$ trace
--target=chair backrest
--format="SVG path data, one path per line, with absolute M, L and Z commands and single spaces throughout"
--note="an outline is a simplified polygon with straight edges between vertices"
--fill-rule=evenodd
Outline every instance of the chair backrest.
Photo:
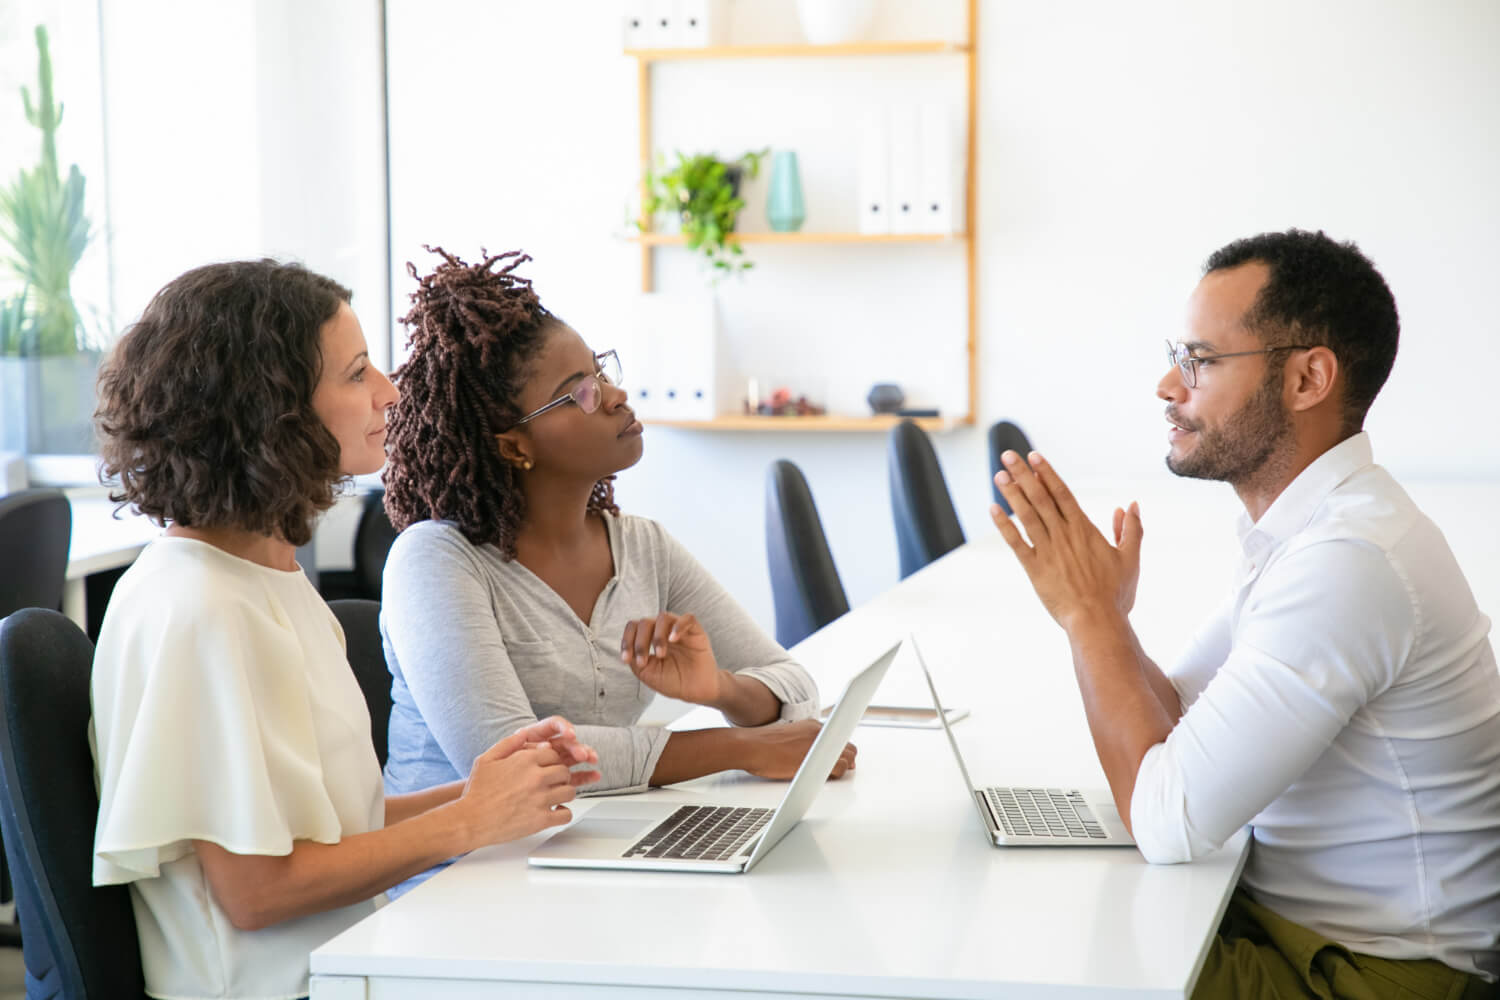
M 0 608 L 0 619 L 26 606 L 60 609 L 71 539 L 71 507 L 64 493 L 55 489 L 30 489 L 0 497 Z
M 129 891 L 125 885 L 92 886 L 93 841 L 98 814 L 93 762 L 88 742 L 92 645 L 78 626 L 56 611 L 26 608 L 0 621 L 0 824 L 14 882 L 20 916 L 28 998 L 61 997 L 72 999 L 144 995 L 140 950 Z
M 850 610 L 811 492 L 800 469 L 788 460 L 777 460 L 768 468 L 766 492 L 766 541 L 775 612 L 777 642 L 788 648 Z
M 905 578 L 963 543 L 965 539 L 934 449 L 927 433 L 911 420 L 903 420 L 891 430 L 888 448 L 888 465 L 892 507 L 897 537 L 901 578 Z
M 1008 515 L 1012 513 L 1010 506 L 994 483 L 994 476 L 1002 468 L 1001 455 L 1008 450 L 1014 450 L 1024 458 L 1033 449 L 1025 434 L 1019 426 L 1009 421 L 1001 420 L 990 426 L 988 433 L 988 444 L 990 468 L 990 483 L 994 499 Z
M 348 660 L 367 702 L 371 719 L 371 736 L 382 769 L 387 761 L 389 722 L 392 710 L 392 676 L 385 660 L 379 625 L 380 604 L 376 601 L 360 599 L 340 599 L 329 602 L 329 606 L 339 621 L 345 634 Z
M 378 490 L 365 495 L 363 509 L 354 539 L 354 570 L 363 595 L 368 599 L 377 601 L 381 599 L 383 569 L 392 544 L 397 534 L 384 508 L 384 490 Z

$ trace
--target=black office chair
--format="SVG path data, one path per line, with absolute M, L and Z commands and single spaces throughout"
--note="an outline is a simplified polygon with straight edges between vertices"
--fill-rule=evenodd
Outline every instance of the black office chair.
M 777 642 L 788 648 L 850 610 L 811 492 L 800 469 L 788 460 L 777 460 L 768 468 L 766 492 L 766 541 L 775 612 Z
M 990 483 L 994 499 L 1008 515 L 1012 513 L 1011 507 L 994 483 L 994 475 L 1002 468 L 1001 455 L 1007 450 L 1014 450 L 1024 458 L 1032 449 L 1030 442 L 1019 426 L 1009 421 L 997 421 L 990 427 L 988 433 L 988 444 L 991 479 Z
M 71 507 L 64 493 L 54 489 L 30 489 L 0 497 L 0 608 L 0 619 L 21 608 L 41 607 L 57 610 L 61 607 L 71 536 Z
M 363 509 L 354 539 L 354 572 L 361 592 L 365 598 L 376 601 L 381 600 L 383 570 L 391 546 L 397 534 L 384 509 L 384 490 L 378 490 L 365 495 Z
M 91 882 L 94 835 L 99 807 L 87 734 L 90 714 L 90 677 L 93 647 L 78 626 L 56 611 L 25 608 L 0 622 L 0 826 L 14 881 L 21 923 L 27 999 L 142 997 L 144 991 L 138 937 L 128 889 L 124 884 L 95 888 Z
M 28 489 L 0 497 L 0 619 L 22 608 L 41 607 L 57 610 L 61 608 L 71 537 L 71 507 L 64 493 L 55 489 Z M 4 857 L 0 854 L 0 902 L 13 899 L 13 889 Z M 12 929 L 0 927 L 0 942 L 12 946 L 17 943 Z
M 367 702 L 371 719 L 371 736 L 380 765 L 384 768 L 388 755 L 388 734 L 392 703 L 392 677 L 385 660 L 379 625 L 380 603 L 375 601 L 360 599 L 340 599 L 329 602 L 329 606 L 339 621 L 345 633 L 348 660 Z
M 963 543 L 965 539 L 934 449 L 927 433 L 911 420 L 903 420 L 891 430 L 888 447 L 888 464 L 892 506 L 898 545 L 901 578 L 905 578 Z

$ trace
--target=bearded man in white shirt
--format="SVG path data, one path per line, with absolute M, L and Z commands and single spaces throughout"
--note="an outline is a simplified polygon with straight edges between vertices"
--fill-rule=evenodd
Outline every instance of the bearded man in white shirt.
M 1113 544 L 1093 527 L 1053 468 L 1038 454 L 1007 453 L 996 481 L 1015 518 L 994 505 L 991 514 L 1046 607 L 1068 636 L 1091 733 L 1117 805 L 1148 862 L 1181 863 L 1208 854 L 1248 823 L 1254 839 L 1241 883 L 1199 978 L 1194 997 L 1500 997 L 1500 677 L 1483 616 L 1441 533 L 1374 459 L 1363 420 L 1396 359 L 1399 324 L 1392 294 L 1373 264 L 1352 244 L 1295 229 L 1237 241 L 1213 253 L 1189 302 L 1186 339 L 1168 346 L 1171 365 L 1158 387 L 1170 426 L 1167 465 L 1176 475 L 1227 481 L 1243 503 L 1236 589 L 1177 664 L 1165 674 L 1144 652 L 1128 621 L 1138 575 L 1143 528 L 1138 507 L 1115 511 Z

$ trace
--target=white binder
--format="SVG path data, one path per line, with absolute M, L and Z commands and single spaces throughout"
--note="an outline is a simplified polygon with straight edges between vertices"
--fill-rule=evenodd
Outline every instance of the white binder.
M 656 49 L 677 47 L 679 45 L 677 27 L 677 0 L 646 0 L 647 16 L 646 47 Z
M 728 37 L 728 11 L 724 0 L 678 0 L 674 13 L 676 45 L 680 47 L 703 48 L 727 44 Z
M 623 48 L 627 50 L 641 49 L 650 47 L 649 25 L 650 5 L 649 0 L 621 0 L 620 7 L 622 42 Z
M 641 293 L 635 302 L 634 313 L 619 351 L 630 405 L 641 420 L 711 420 L 720 410 L 719 336 L 714 299 L 710 292 L 692 293 Z
M 898 235 L 924 232 L 922 216 L 920 209 L 922 192 L 919 117 L 917 105 L 910 102 L 899 102 L 891 106 L 889 138 L 889 193 L 891 212 L 890 232 Z
M 962 228 L 962 216 L 958 202 L 961 196 L 960 172 L 957 168 L 956 134 L 953 128 L 950 109 L 946 103 L 928 102 L 919 107 L 919 231 L 928 233 L 951 234 Z
M 859 156 L 858 164 L 859 232 L 863 234 L 885 234 L 890 232 L 889 135 L 888 111 L 883 107 L 872 107 L 860 117 L 858 142 Z

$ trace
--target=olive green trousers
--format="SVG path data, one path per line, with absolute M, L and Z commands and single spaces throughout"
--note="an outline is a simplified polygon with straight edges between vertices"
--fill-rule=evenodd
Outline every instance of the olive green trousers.
M 1491 984 L 1432 960 L 1392 960 L 1358 954 L 1284 918 L 1251 900 L 1241 889 L 1236 891 L 1210 950 L 1193 993 L 1194 1000 L 1370 1000 L 1500 1000 L 1500 984 Z

